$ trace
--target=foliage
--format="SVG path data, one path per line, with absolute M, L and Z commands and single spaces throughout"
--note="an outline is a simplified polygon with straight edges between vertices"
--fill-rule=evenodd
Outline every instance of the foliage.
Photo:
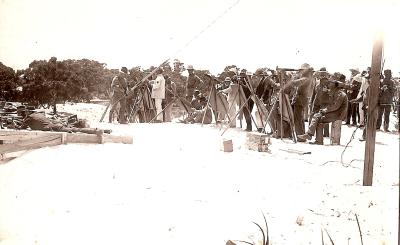
M 20 98 L 20 93 L 17 88 L 18 86 L 18 77 L 14 70 L 11 68 L 6 66 L 0 62 L 0 87 L 1 95 L 0 93 L 1 100 L 13 101 L 18 100 L 19 96 Z
M 54 105 L 57 103 L 64 103 L 67 101 L 81 102 L 82 101 L 88 101 L 96 96 L 101 96 L 105 97 L 107 93 L 107 89 L 111 80 L 116 73 L 106 69 L 106 64 L 86 59 L 57 61 L 57 58 L 53 57 L 48 61 L 45 60 L 33 61 L 23 73 L 22 91 L 24 102 L 30 103 L 36 105 Z
M 95 97 L 108 100 L 111 81 L 120 71 L 116 69 L 107 69 L 106 64 L 97 61 L 86 59 L 75 60 L 71 59 L 60 61 L 55 57 L 52 57 L 48 60 L 35 60 L 29 64 L 27 69 L 15 71 L 11 68 L 0 63 L 0 80 L 1 98 L 8 100 L 17 100 L 38 106 L 41 105 L 46 107 L 58 103 L 64 103 L 67 101 L 77 102 L 88 101 Z M 176 85 L 178 96 L 184 96 L 187 77 L 183 75 L 186 69 L 183 62 L 176 58 L 171 64 L 167 63 L 163 65 L 164 75 L 168 76 Z M 136 65 L 129 70 L 129 75 L 127 75 L 128 85 L 132 87 L 156 67 L 152 66 L 146 69 Z M 195 74 L 205 83 L 199 90 L 204 94 L 208 94 L 211 83 L 216 83 L 216 80 L 212 80 L 208 70 L 195 70 Z M 226 67 L 222 73 L 216 79 L 222 82 L 225 77 L 229 75 L 229 69 L 236 66 L 232 65 Z M 154 77 L 150 77 L 149 80 L 154 79 Z

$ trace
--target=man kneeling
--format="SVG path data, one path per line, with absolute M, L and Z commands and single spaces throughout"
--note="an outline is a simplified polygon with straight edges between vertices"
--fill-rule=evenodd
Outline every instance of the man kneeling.
M 330 105 L 325 108 L 320 110 L 319 112 L 314 114 L 312 118 L 306 134 L 300 135 L 297 136 L 299 142 L 304 142 L 307 140 L 311 140 L 313 135 L 314 135 L 317 127 L 319 123 L 328 123 L 333 122 L 337 120 L 343 120 L 346 118 L 347 114 L 348 100 L 347 96 L 344 92 L 340 90 L 338 81 L 329 81 L 329 87 L 330 91 L 329 93 L 330 101 Z

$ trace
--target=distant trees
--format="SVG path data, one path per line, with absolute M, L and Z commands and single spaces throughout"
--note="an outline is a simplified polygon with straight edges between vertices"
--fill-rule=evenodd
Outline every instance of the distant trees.
M 57 61 L 57 57 L 52 57 L 48 61 L 44 60 L 34 61 L 30 63 L 29 68 L 25 70 L 23 74 L 22 91 L 24 102 L 45 106 L 54 105 L 54 109 L 57 103 L 64 103 L 67 101 L 81 102 L 82 101 L 89 101 L 95 96 L 104 95 L 107 93 L 107 89 L 114 74 L 107 69 L 105 64 L 86 59 L 78 60 L 71 60 Z
M 2 63 L 0 61 L 0 99 L 3 100 L 10 101 L 15 100 L 19 97 L 20 93 L 21 92 L 17 89 L 18 85 L 18 77 L 15 71 L 11 68 L 6 66 Z
M 56 57 L 52 57 L 48 60 L 35 60 L 29 64 L 28 68 L 16 71 L 0 62 L 0 95 L 1 99 L 9 101 L 18 101 L 28 103 L 32 105 L 47 107 L 54 106 L 58 103 L 65 103 L 66 101 L 79 102 L 85 102 L 90 100 L 95 97 L 109 99 L 110 85 L 113 77 L 119 73 L 119 69 L 107 69 L 106 64 L 97 61 L 86 59 L 75 60 L 71 59 L 59 61 Z M 186 69 L 180 60 L 175 59 L 172 64 L 167 63 L 163 65 L 164 72 L 176 85 L 178 95 L 184 96 L 187 77 L 182 74 Z M 130 87 L 142 80 L 144 76 L 152 71 L 156 67 L 151 67 L 144 69 L 139 66 L 130 68 L 129 73 L 128 80 Z M 206 84 L 201 89 L 203 93 L 207 93 L 211 79 L 207 70 L 196 70 L 195 74 L 201 78 Z M 235 66 L 228 66 L 222 74 L 223 77 L 229 68 Z

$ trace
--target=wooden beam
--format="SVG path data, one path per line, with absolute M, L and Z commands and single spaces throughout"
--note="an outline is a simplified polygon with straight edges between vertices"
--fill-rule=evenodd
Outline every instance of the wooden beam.
M 78 133 L 54 132 L 46 131 L 38 131 L 16 130 L 0 130 L 0 141 L 2 140 L 7 143 L 15 143 L 21 141 L 32 139 L 36 138 L 41 136 L 54 135 L 60 136 L 62 143 L 114 143 L 132 144 L 133 140 L 131 136 L 120 136 L 105 134 L 101 136 L 96 135 L 92 134 Z
M 372 60 L 370 75 L 370 80 L 369 87 L 367 95 L 368 100 L 367 103 L 368 107 L 367 110 L 366 137 L 365 152 L 364 163 L 363 182 L 363 186 L 372 186 L 373 174 L 374 157 L 375 149 L 376 127 L 377 116 L 378 108 L 378 104 L 379 90 L 381 70 L 383 50 L 383 40 L 382 36 L 377 36 L 373 47 Z
M 61 135 L 45 135 L 30 139 L 24 140 L 14 143 L 10 144 L 0 145 L 0 154 L 2 154 L 21 151 L 26 150 L 36 149 L 49 146 L 53 146 L 62 144 Z

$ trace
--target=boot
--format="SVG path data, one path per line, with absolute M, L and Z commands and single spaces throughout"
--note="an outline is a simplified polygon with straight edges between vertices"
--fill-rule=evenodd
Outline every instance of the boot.
M 314 142 L 309 142 L 309 144 L 322 145 L 323 145 L 323 142 L 315 140 Z
M 297 140 L 300 142 L 306 142 L 307 140 L 311 140 L 312 138 L 312 136 L 308 134 L 302 134 L 304 135 L 299 135 L 297 136 Z

